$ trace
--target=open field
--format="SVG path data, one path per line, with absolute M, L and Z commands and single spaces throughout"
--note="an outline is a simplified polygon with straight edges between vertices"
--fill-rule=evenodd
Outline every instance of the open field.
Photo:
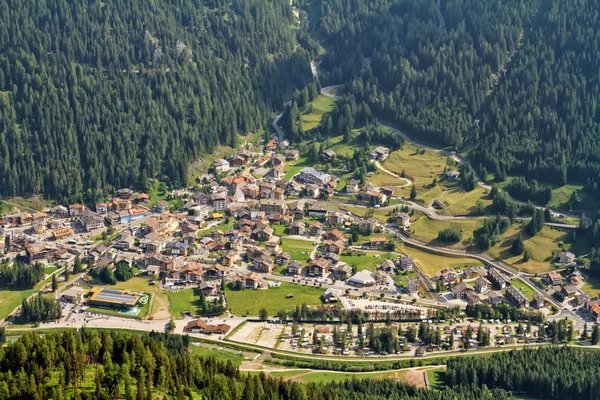
M 212 346 L 202 344 L 198 343 L 193 343 L 190 349 L 191 354 L 200 356 L 205 358 L 212 357 L 219 361 L 225 362 L 230 361 L 235 365 L 239 366 L 244 359 L 245 358 L 242 352 L 228 349 L 224 348 L 219 349 Z
M 525 297 L 527 297 L 529 301 L 533 301 L 533 297 L 536 293 L 534 289 L 533 289 L 520 279 L 515 279 L 510 281 L 510 284 L 514 287 L 518 289 Z
M 383 166 L 387 169 L 399 175 L 404 170 L 407 177 L 414 182 L 417 193 L 417 200 L 421 200 L 432 197 L 431 195 L 426 196 L 425 194 L 432 189 L 431 185 L 434 177 L 439 179 L 443 172 L 446 165 L 446 159 L 438 153 L 430 150 L 421 150 L 417 153 L 417 147 L 411 144 L 407 143 L 400 149 L 392 152 L 388 158 L 383 162 Z M 409 197 L 411 188 L 412 187 L 408 186 L 400 190 L 399 195 L 403 197 Z
M 245 290 L 237 291 L 228 289 L 226 292 L 226 297 L 232 313 L 237 316 L 246 314 L 249 315 L 258 315 L 260 309 L 265 308 L 271 317 L 281 310 L 293 310 L 298 305 L 305 303 L 308 305 L 314 306 L 322 304 L 321 297 L 325 290 L 321 288 L 283 282 L 280 287 L 258 290 Z M 294 295 L 291 299 L 285 297 L 290 294 Z
M 198 310 L 200 306 L 200 300 L 199 295 L 196 295 L 194 289 L 183 289 L 176 291 L 168 291 L 167 295 L 169 300 L 171 312 L 173 318 L 182 318 L 182 312 L 189 311 L 193 315 L 197 315 L 199 314 Z
M 405 382 L 420 387 L 424 387 L 424 383 L 423 372 L 419 370 L 408 370 L 368 372 L 369 373 L 354 373 L 346 372 L 342 373 L 336 372 L 319 371 L 317 372 L 309 370 L 297 369 L 298 370 L 265 372 L 274 377 L 280 377 L 285 380 L 307 383 L 321 383 L 342 382 L 351 379 L 392 379 Z
M 375 253 L 369 252 L 365 255 L 360 255 L 352 256 L 344 255 L 340 256 L 340 261 L 347 263 L 349 265 L 356 265 L 357 272 L 366 269 L 373 271 L 385 260 L 394 258 L 396 256 L 393 254 L 381 252 L 382 253 Z
M 318 95 L 302 112 L 300 118 L 300 123 L 304 131 L 307 131 L 319 126 L 323 115 L 332 111 L 335 109 L 335 101 L 333 98 L 327 97 L 323 95 Z
M 441 368 L 436 368 L 428 369 L 427 372 L 428 377 L 431 389 L 436 390 L 443 390 L 445 386 L 445 382 L 446 374 L 445 369 L 440 367 Z
M 411 247 L 409 247 L 402 243 L 397 245 L 398 250 L 406 254 L 412 258 L 423 273 L 427 274 L 431 277 L 435 276 L 437 272 L 445 268 L 461 268 L 467 266 L 482 266 L 482 263 L 472 258 L 466 257 L 452 257 L 440 256 L 422 251 Z
M 281 245 L 282 251 L 289 253 L 292 259 L 296 261 L 306 261 L 311 253 L 315 247 L 312 241 L 310 241 L 291 239 L 283 237 L 281 240 L 282 244 Z
M 284 170 L 285 173 L 283 179 L 285 181 L 290 181 L 294 175 L 300 172 L 302 169 L 311 165 L 304 157 L 300 156 L 298 160 L 290 161 L 285 163 Z
M 510 251 L 511 246 L 514 239 L 522 229 L 523 224 L 517 223 L 511 226 L 502 236 L 500 241 L 485 253 L 491 257 L 501 260 L 507 264 L 519 270 L 531 273 L 539 273 L 546 272 L 552 269 L 552 262 L 556 254 L 560 251 L 559 244 L 566 240 L 566 233 L 549 227 L 545 227 L 534 237 L 530 237 L 523 232 L 523 236 L 525 249 L 529 252 L 530 258 L 529 262 L 523 262 L 523 255 L 514 256 Z M 570 247 L 566 244 L 565 247 Z
M 591 277 L 588 273 L 585 277 L 585 281 L 581 289 L 591 297 L 593 298 L 597 298 L 597 297 L 600 293 L 600 278 L 592 276 Z
M 491 206 L 492 200 L 487 191 L 487 190 L 478 185 L 475 189 L 469 192 L 465 192 L 458 187 L 448 189 L 439 200 L 446 207 L 444 211 L 445 214 L 454 216 L 474 214 L 477 201 L 480 200 L 484 203 L 486 207 Z
M 448 220 L 436 220 L 428 218 L 426 215 L 418 213 L 413 217 L 414 219 L 411 225 L 411 238 L 436 246 L 440 246 L 461 249 L 465 249 L 473 237 L 473 232 L 479 225 L 480 221 L 476 219 Z M 462 232 L 462 241 L 458 243 L 449 245 L 438 240 L 437 239 L 439 231 L 450 228 L 454 228 Z

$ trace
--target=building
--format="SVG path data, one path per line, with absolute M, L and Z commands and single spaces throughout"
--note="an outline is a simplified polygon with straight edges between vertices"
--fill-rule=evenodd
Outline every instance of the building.
M 352 180 L 348 180 L 346 184 L 346 192 L 349 193 L 358 193 L 359 191 L 359 181 L 354 179 L 350 179 Z
M 330 263 L 326 258 L 321 257 L 311 261 L 308 267 L 308 276 L 325 277 L 329 272 Z
M 289 263 L 287 267 L 287 274 L 290 275 L 301 275 L 302 269 L 303 268 L 301 264 L 297 261 L 293 261 Z
M 558 264 L 569 265 L 573 264 L 576 260 L 576 256 L 572 253 L 567 251 L 562 251 L 558 256 Z
M 344 265 L 339 265 L 331 269 L 331 273 L 333 278 L 339 280 L 345 280 L 349 278 L 352 274 L 352 270 L 353 271 L 351 266 L 346 264 L 342 264 Z
M 451 170 L 446 173 L 446 177 L 451 180 L 458 180 L 460 176 L 460 172 L 455 170 Z
M 219 159 L 215 161 L 213 165 L 214 165 L 215 172 L 218 174 L 228 171 L 230 168 L 230 164 L 227 160 L 221 159 Z
M 482 294 L 483 294 L 487 293 L 490 289 L 491 287 L 491 283 L 486 279 L 480 276 L 475 281 L 475 287 L 478 292 Z
M 387 239 L 384 237 L 371 237 L 370 240 L 370 246 L 373 248 L 380 248 L 385 246 L 387 242 Z
M 126 308 L 131 308 L 137 305 L 141 298 L 141 296 L 135 293 L 105 288 L 94 288 L 90 290 L 91 296 L 87 299 L 87 304 L 91 306 L 97 306 L 103 308 L 115 308 L 119 309 Z
M 382 161 L 386 159 L 389 155 L 389 149 L 385 147 L 381 146 L 377 146 L 374 150 L 370 155 L 372 159 Z
M 206 320 L 198 319 L 189 322 L 186 326 L 185 330 L 192 333 L 217 334 L 224 334 L 228 332 L 232 327 L 227 324 L 223 323 L 217 324 L 209 324 Z
M 406 282 L 406 290 L 411 294 L 417 293 L 419 289 L 420 285 L 418 278 L 408 278 Z
M 488 302 L 490 305 L 494 305 L 499 304 L 504 300 L 503 296 L 497 292 L 493 291 L 489 291 L 487 294 L 488 298 Z
M 597 300 L 588 301 L 590 302 L 586 303 L 585 308 L 594 319 L 596 322 L 600 322 L 600 300 L 596 299 Z
M 73 286 L 63 292 L 61 297 L 66 300 L 72 303 L 78 303 L 82 301 L 86 292 L 84 289 L 77 286 Z
M 315 221 L 315 222 L 312 223 L 309 228 L 309 234 L 312 236 L 321 236 L 321 235 L 323 231 L 323 224 L 320 223 Z
M 212 197 L 212 201 L 215 211 L 220 211 L 225 210 L 225 202 L 226 198 L 225 194 L 221 193 L 215 193 Z
M 69 211 L 69 216 L 78 216 L 82 214 L 85 209 L 85 206 L 80 204 L 73 204 L 68 207 Z
M 94 212 L 85 209 L 81 217 L 81 224 L 86 231 L 90 232 L 94 230 L 103 228 L 105 227 L 104 222 L 104 218 L 100 215 Z
M 156 203 L 154 207 L 154 210 L 159 213 L 165 213 L 169 211 L 169 205 L 166 201 L 162 200 Z
M 331 175 L 318 171 L 312 167 L 307 167 L 300 171 L 299 177 L 302 182 L 321 185 L 328 184 L 331 180 Z
M 283 214 L 286 209 L 286 205 L 283 200 L 269 199 L 261 199 L 259 205 L 259 209 L 267 214 Z
M 460 299 L 466 299 L 468 292 L 473 292 L 473 288 L 471 285 L 464 282 L 460 282 L 451 289 L 451 291 L 455 298 Z
M 414 262 L 412 258 L 408 256 L 404 255 L 400 255 L 396 261 L 396 262 L 398 266 L 401 271 L 409 271 L 413 270 L 414 264 Z
M 55 240 L 56 240 L 71 236 L 73 235 L 73 231 L 72 229 L 67 227 L 63 227 L 52 231 L 52 235 Z
M 519 289 L 511 285 L 506 288 L 506 298 L 510 301 L 515 305 L 520 308 L 529 307 L 529 301 L 523 294 Z
M 296 221 L 291 224 L 288 229 L 289 235 L 304 235 L 306 229 L 305 224 L 301 221 Z
M 559 273 L 555 271 L 550 271 L 548 274 L 543 277 L 543 280 L 549 285 L 560 285 L 562 281 L 562 275 Z
M 261 278 L 254 272 L 251 272 L 243 277 L 242 280 L 243 284 L 243 288 L 250 289 L 257 289 L 262 286 L 262 282 Z
M 505 277 L 495 268 L 490 268 L 488 275 L 488 277 L 489 281 L 493 284 L 495 288 L 500 290 L 505 289 L 507 285 L 507 281 Z
M 373 286 L 376 282 L 372 275 L 370 271 L 366 269 L 358 272 L 350 278 L 347 282 L 347 284 L 360 287 Z
M 328 288 L 323 295 L 323 300 L 327 303 L 337 302 L 337 294 L 335 290 L 331 288 Z
M 380 266 L 381 270 L 382 270 L 388 274 L 393 274 L 395 271 L 395 266 L 394 262 L 388 259 L 389 260 L 384 260 Z

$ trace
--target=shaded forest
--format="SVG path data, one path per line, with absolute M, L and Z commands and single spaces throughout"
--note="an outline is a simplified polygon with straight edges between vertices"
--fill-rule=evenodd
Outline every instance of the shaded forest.
M 310 79 L 309 57 L 302 48 L 297 48 L 292 13 L 287 0 L 221 0 L 131 1 L 117 0 L 75 2 L 64 0 L 23 1 L 0 0 L 0 195 L 39 193 L 64 201 L 83 191 L 91 204 L 103 192 L 130 185 L 143 187 L 149 178 L 156 177 L 178 184 L 186 184 L 188 164 L 201 154 L 210 152 L 219 144 L 236 145 L 236 134 L 260 130 L 274 110 L 281 108 L 285 93 Z

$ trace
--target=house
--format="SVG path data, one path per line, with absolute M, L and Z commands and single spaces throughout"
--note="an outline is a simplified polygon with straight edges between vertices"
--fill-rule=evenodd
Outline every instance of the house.
M 388 259 L 383 261 L 379 268 L 383 271 L 388 274 L 393 274 L 395 271 L 395 267 L 396 269 L 394 262 Z
M 272 237 L 274 231 L 271 227 L 267 225 L 266 227 L 262 228 L 256 228 L 253 232 L 253 236 L 259 241 L 269 241 Z
M 222 265 L 226 267 L 232 267 L 233 265 L 236 261 L 238 257 L 237 253 L 233 251 L 226 251 L 222 258 Z
M 534 293 L 533 299 L 536 307 L 539 309 L 546 307 L 548 304 L 549 306 L 549 301 L 544 298 L 541 294 L 537 293 L 535 295 Z
M 414 262 L 412 258 L 408 256 L 404 255 L 400 255 L 396 261 L 396 262 L 398 266 L 401 271 L 409 271 L 413 270 L 414 264 Z
M 558 264 L 569 265 L 573 264 L 576 260 L 576 256 L 572 252 L 564 251 L 558 255 Z
M 410 216 L 408 213 L 402 212 L 397 212 L 399 213 L 395 213 L 392 217 L 392 222 L 396 224 L 400 229 L 406 230 L 410 229 Z
M 85 209 L 85 206 L 80 204 L 71 204 L 73 205 L 69 205 L 68 210 L 69 208 L 69 216 L 78 216 L 82 214 Z
M 91 231 L 105 227 L 104 222 L 104 218 L 100 215 L 94 212 L 88 210 L 82 211 L 80 222 L 81 224 L 87 232 L 91 232 Z
M 320 196 L 320 187 L 316 184 L 307 184 L 305 188 L 306 197 L 317 198 Z
M 312 223 L 309 228 L 309 235 L 312 236 L 317 236 L 315 237 L 321 236 L 321 235 L 323 231 L 323 224 L 320 223 L 315 221 L 315 222 Z
M 348 180 L 346 184 L 346 192 L 349 193 L 358 193 L 359 191 L 359 181 L 354 179 L 350 179 L 352 180 Z
M 550 271 L 548 274 L 543 277 L 543 280 L 549 285 L 560 285 L 562 281 L 562 275 L 559 273 L 555 271 Z
M 573 285 L 578 286 L 584 283 L 584 278 L 581 272 L 577 270 L 570 275 L 569 276 L 569 282 Z
M 371 237 L 370 240 L 370 247 L 375 248 L 380 248 L 385 246 L 387 242 L 387 239 L 384 237 Z
M 420 285 L 418 278 L 408 278 L 406 282 L 406 290 L 411 294 L 417 293 L 419 289 Z
M 174 259 L 168 256 L 156 253 L 156 254 L 149 256 L 145 258 L 145 262 L 146 266 L 153 265 L 158 266 L 162 272 L 172 268 L 174 264 Z
M 325 277 L 329 273 L 329 269 L 330 263 L 327 259 L 321 257 L 310 261 L 308 269 L 308 276 Z
M 272 259 L 268 257 L 262 257 L 254 261 L 254 265 L 256 269 L 260 272 L 265 273 L 270 273 L 273 271 L 274 267 L 274 263 Z
M 596 322 L 600 322 L 600 300 L 596 299 L 596 300 L 589 301 L 585 306 L 586 309 L 594 319 Z
M 346 264 L 342 264 L 344 265 L 339 265 L 331 269 L 331 273 L 333 278 L 339 280 L 345 280 L 349 278 L 352 274 L 353 270 L 352 267 Z
M 493 284 L 495 288 L 501 290 L 506 288 L 507 281 L 505 277 L 495 268 L 490 268 L 489 270 L 488 277 L 489 281 Z
M 218 174 L 228 171 L 230 168 L 230 163 L 226 160 L 222 159 L 218 159 L 213 163 L 215 171 Z
M 373 191 L 364 191 L 366 192 L 361 192 L 361 198 L 362 198 L 368 201 L 373 205 L 382 205 L 386 202 L 387 198 L 385 194 Z
M 490 289 L 491 287 L 491 283 L 486 279 L 480 276 L 475 281 L 475 287 L 478 292 L 482 294 L 483 294 L 487 293 Z
M 477 294 L 473 291 L 467 291 L 465 295 L 464 296 L 464 300 L 469 304 L 476 304 L 481 302 L 481 299 L 478 294 Z
M 211 196 L 211 198 L 215 211 L 220 211 L 225 210 L 225 202 L 226 198 L 225 194 L 221 193 L 216 193 Z
M 445 284 L 449 284 L 454 283 L 458 281 L 458 275 L 454 269 L 450 268 L 445 268 L 438 272 L 437 277 L 438 280 Z
M 574 296 L 578 293 L 578 291 L 576 287 L 572 285 L 566 285 L 561 287 L 561 292 L 565 297 L 566 298 L 570 298 Z
M 460 176 L 460 172 L 455 170 L 451 170 L 446 173 L 446 177 L 451 180 L 458 180 Z
M 55 240 L 61 239 L 67 237 L 72 236 L 74 232 L 73 231 L 72 229 L 67 227 L 63 227 L 52 231 L 52 235 Z
M 283 199 L 279 200 L 271 199 L 261 199 L 259 205 L 259 209 L 267 214 L 283 214 L 286 209 L 286 204 Z
M 323 295 L 323 299 L 325 303 L 328 303 L 337 302 L 337 294 L 335 290 L 331 288 L 328 288 Z
M 342 225 L 345 223 L 346 219 L 346 215 L 339 211 L 329 211 L 327 214 L 326 218 L 326 222 L 331 225 Z
M 154 207 L 154 211 L 155 211 L 158 213 L 165 213 L 169 211 L 169 205 L 166 201 L 162 200 L 156 203 Z
M 222 266 L 218 264 L 214 264 L 207 268 L 206 271 L 205 276 L 206 274 L 207 279 L 220 279 L 226 274 L 227 270 L 227 269 Z
M 485 268 L 481 268 L 469 266 L 469 267 L 465 268 L 463 272 L 465 279 L 475 279 L 479 277 L 483 277 L 487 276 L 487 272 Z
M 251 153 L 249 151 L 245 150 L 241 150 L 234 155 L 231 160 L 231 166 L 234 167 L 240 167 L 246 165 L 251 161 L 252 157 Z
M 95 206 L 96 212 L 99 214 L 103 215 L 108 213 L 108 205 L 105 203 L 97 203 Z
M 366 235 L 370 234 L 374 232 L 376 227 L 377 221 L 376 219 L 362 219 L 361 221 L 360 219 L 358 226 L 359 226 L 359 230 L 361 234 Z
M 468 292 L 472 292 L 473 291 L 473 287 L 471 285 L 464 282 L 460 282 L 451 289 L 451 291 L 455 298 L 460 299 L 465 299 Z
M 273 166 L 281 166 L 285 165 L 286 159 L 287 158 L 283 155 L 277 154 L 272 157 L 272 162 Z
M 115 244 L 114 246 L 119 249 L 123 251 L 126 251 L 132 249 L 134 245 L 135 239 L 136 238 L 132 235 L 123 235 Z
M 257 289 L 262 286 L 262 281 L 260 277 L 254 272 L 251 272 L 243 277 L 244 287 L 245 288 L 253 289 Z
M 230 326 L 224 323 L 216 324 L 210 324 L 205 320 L 200 319 L 191 321 L 187 324 L 185 330 L 192 333 L 217 334 L 224 334 L 228 332 L 231 328 Z
M 347 284 L 359 287 L 364 287 L 371 286 L 375 285 L 376 281 L 372 275 L 370 271 L 366 269 L 358 272 L 350 278 L 347 282 Z
M 326 150 L 328 151 L 324 151 L 321 156 L 326 161 L 330 161 L 334 160 L 336 155 L 334 151 L 330 150 Z
M 343 240 L 339 239 L 341 240 L 325 240 L 323 246 L 324 251 L 336 254 L 341 254 L 344 250 L 345 246 Z
M 278 141 L 275 139 L 271 139 L 265 146 L 266 149 L 271 151 L 275 151 L 277 149 L 278 145 Z
M 287 150 L 283 152 L 287 160 L 298 160 L 300 154 L 298 150 Z
M 58 205 L 49 209 L 49 214 L 55 217 L 56 218 L 65 218 L 69 215 L 69 211 L 66 207 L 61 205 Z
M 520 308 L 529 307 L 529 301 L 523 294 L 519 289 L 511 285 L 506 288 L 506 298 L 510 301 L 515 305 Z
M 295 261 L 292 262 L 287 265 L 287 274 L 290 275 L 301 275 L 302 269 L 303 268 L 301 264 L 299 262 Z
M 491 305 L 495 305 L 501 303 L 504 299 L 502 295 L 497 292 L 493 291 L 489 291 L 487 294 L 488 298 L 488 303 Z
M 289 226 L 288 231 L 289 235 L 304 235 L 306 229 L 305 224 L 301 221 L 297 221 L 295 222 L 294 222 Z
M 282 253 L 277 254 L 275 262 L 280 265 L 285 265 L 289 264 L 291 260 L 291 256 L 289 253 L 285 253 L 281 252 Z
M 322 185 L 326 184 L 331 181 L 332 177 L 328 174 L 318 171 L 312 167 L 306 167 L 300 171 L 299 176 L 300 180 L 306 183 Z
M 375 160 L 383 161 L 384 160 L 389 156 L 389 149 L 385 147 L 381 146 L 377 146 L 371 154 L 371 158 Z

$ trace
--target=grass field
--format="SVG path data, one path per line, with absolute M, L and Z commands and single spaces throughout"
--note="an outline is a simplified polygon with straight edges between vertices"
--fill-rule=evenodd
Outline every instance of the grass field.
M 289 253 L 292 259 L 296 261 L 306 261 L 314 248 L 314 244 L 310 241 L 291 239 L 285 237 L 281 239 L 282 243 L 281 245 L 282 251 Z
M 219 361 L 225 362 L 230 361 L 235 365 L 239 366 L 244 359 L 244 357 L 239 351 L 237 352 L 227 349 L 218 350 L 217 348 L 213 348 L 203 347 L 203 345 L 191 345 L 190 350 L 191 354 L 200 356 L 205 358 L 212 357 Z
M 436 220 L 428 218 L 426 215 L 419 213 L 413 217 L 414 219 L 411 225 L 411 237 L 422 242 L 438 246 L 450 247 L 459 249 L 463 249 L 467 247 L 467 243 L 473 238 L 473 232 L 479 225 L 480 221 L 476 219 L 448 220 Z M 455 228 L 462 232 L 462 241 L 459 243 L 448 245 L 437 240 L 439 231 L 449 228 Z
M 491 205 L 492 201 L 486 189 L 485 189 L 480 186 L 469 192 L 465 192 L 461 189 L 457 187 L 449 189 L 439 200 L 445 207 L 445 214 L 454 216 L 475 214 L 475 206 L 478 200 L 481 200 L 485 205 L 487 207 Z
M 450 257 L 440 256 L 422 251 L 405 245 L 401 243 L 397 245 L 398 250 L 406 254 L 412 258 L 423 273 L 427 274 L 431 277 L 435 276 L 437 272 L 445 268 L 461 268 L 467 266 L 482 266 L 482 263 L 472 258 L 466 257 Z
M 182 311 L 189 311 L 193 315 L 198 315 L 199 313 L 200 301 L 199 296 L 194 293 L 195 289 L 184 289 L 177 291 L 169 291 L 167 295 L 169 300 L 171 313 L 173 317 L 178 319 L 182 317 Z
M 346 372 L 342 373 L 338 372 L 329 372 L 325 371 L 313 372 L 311 370 L 295 369 L 296 370 L 282 371 L 274 371 L 269 373 L 271 376 L 303 383 L 323 383 L 342 382 L 351 379 L 390 379 L 402 381 L 406 381 L 407 371 L 400 370 L 396 371 L 382 371 L 362 373 L 356 373 Z
M 585 281 L 582 287 L 582 290 L 593 298 L 596 298 L 600 293 L 600 278 L 595 277 L 588 275 L 585 276 Z
M 427 373 L 431 389 L 436 390 L 443 390 L 445 387 L 445 383 L 446 373 L 444 368 L 434 368 L 429 370 L 428 368 Z
M 323 115 L 332 111 L 335 109 L 335 99 L 327 97 L 323 95 L 318 95 L 302 112 L 300 118 L 300 123 L 304 131 L 307 131 L 319 126 Z M 312 107 L 312 111 L 310 112 L 310 107 Z
M 290 161 L 285 164 L 284 171 L 285 173 L 283 179 L 285 181 L 290 181 L 294 175 L 300 172 L 302 169 L 311 165 L 304 157 L 300 156 L 298 160 Z
M 524 243 L 525 249 L 530 253 L 530 260 L 524 263 L 522 255 L 515 256 L 510 252 L 510 248 L 514 239 L 522 229 L 523 224 L 517 223 L 511 226 L 502 236 L 501 241 L 487 251 L 486 254 L 520 270 L 531 273 L 540 273 L 548 271 L 552 269 L 553 255 L 559 251 L 559 244 L 564 242 L 567 236 L 565 232 L 545 227 L 534 237 L 530 237 L 524 234 Z M 570 247 L 565 244 L 565 248 Z
M 566 185 L 561 187 L 553 188 L 551 201 L 548 203 L 548 207 L 569 211 L 568 202 L 573 192 L 576 192 L 577 202 L 575 208 L 580 209 L 594 209 L 594 201 L 592 196 L 588 192 L 584 190 L 582 185 Z
M 427 195 L 428 191 L 432 190 L 431 186 L 434 177 L 439 179 L 446 165 L 446 159 L 438 153 L 430 150 L 422 150 L 417 153 L 417 147 L 411 144 L 407 143 L 400 149 L 392 152 L 388 158 L 383 162 L 383 166 L 387 169 L 399 175 L 404 170 L 408 178 L 414 182 L 417 193 L 417 200 L 426 201 L 426 199 L 433 197 L 431 194 Z M 411 187 L 409 186 L 397 190 L 400 196 L 409 198 Z M 436 186 L 433 190 L 442 190 Z
M 518 289 L 524 296 L 528 298 L 529 301 L 533 301 L 533 297 L 536 293 L 535 290 L 528 285 L 523 281 L 520 279 L 515 279 L 510 281 L 510 284 L 514 287 Z
M 396 256 L 394 254 L 386 253 L 376 253 L 368 252 L 367 255 L 362 255 L 352 256 L 344 255 L 340 256 L 340 260 L 350 265 L 356 265 L 358 271 L 366 269 L 373 271 L 385 260 L 394 258 Z
M 258 315 L 260 309 L 265 308 L 271 317 L 281 310 L 293 310 L 298 305 L 305 303 L 308 305 L 314 306 L 322 304 L 321 297 L 326 289 L 320 288 L 288 283 L 283 282 L 280 287 L 266 289 L 264 290 L 245 290 L 237 291 L 228 289 L 226 292 L 226 297 L 232 313 L 237 316 L 246 314 L 249 315 Z M 293 298 L 285 298 L 289 294 L 293 294 Z

